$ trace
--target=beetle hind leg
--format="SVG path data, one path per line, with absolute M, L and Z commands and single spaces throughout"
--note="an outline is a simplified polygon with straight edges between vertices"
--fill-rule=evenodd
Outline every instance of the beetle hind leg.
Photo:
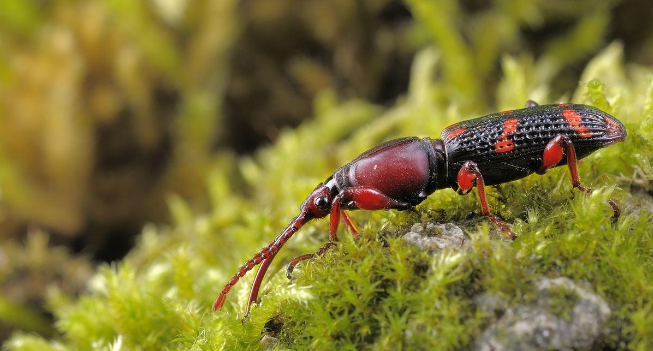
M 577 165 L 578 161 L 576 156 L 575 149 L 570 139 L 566 136 L 562 135 L 558 135 L 547 144 L 544 150 L 542 164 L 536 173 L 540 174 L 544 174 L 548 169 L 557 165 L 561 162 L 563 156 L 566 152 L 568 168 L 571 176 L 572 186 L 587 194 L 591 193 L 592 189 L 582 184 L 580 178 Z M 619 206 L 610 198 L 607 203 L 612 207 L 614 214 L 612 219 L 613 223 L 617 221 L 621 213 Z
M 481 206 L 484 215 L 488 217 L 501 231 L 508 235 L 510 239 L 515 240 L 516 236 L 510 227 L 493 214 L 490 211 L 485 191 L 485 186 L 483 178 L 475 162 L 471 161 L 466 161 L 463 165 L 458 174 L 457 181 L 459 187 L 458 192 L 460 194 L 466 194 L 471 190 L 474 185 L 476 185 Z

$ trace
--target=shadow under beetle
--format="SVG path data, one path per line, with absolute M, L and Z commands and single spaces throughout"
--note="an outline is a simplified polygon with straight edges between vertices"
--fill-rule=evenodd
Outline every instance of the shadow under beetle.
M 292 280 L 292 271 L 299 262 L 322 254 L 337 242 L 337 228 L 341 221 L 357 239 L 358 230 L 347 213 L 348 210 L 405 210 L 415 206 L 436 190 L 451 187 L 464 196 L 476 185 L 483 214 L 512 239 L 516 238 L 510 227 L 490 212 L 485 192 L 485 186 L 503 183 L 522 178 L 532 173 L 544 174 L 548 168 L 568 164 L 573 187 L 590 194 L 591 189 L 581 184 L 577 168 L 578 160 L 603 147 L 626 139 L 626 131 L 621 122 L 605 112 L 590 106 L 566 103 L 541 106 L 529 100 L 524 109 L 501 112 L 454 124 L 444 129 L 440 139 L 409 137 L 388 141 L 362 154 L 337 170 L 322 183 L 318 185 L 301 205 L 299 215 L 292 220 L 284 231 L 243 265 L 223 288 L 213 305 L 213 311 L 221 308 L 229 291 L 245 273 L 260 264 L 249 295 L 245 318 L 249 315 L 252 303 L 256 301 L 264 275 L 281 247 L 308 221 L 330 215 L 329 242 L 313 254 L 302 255 L 289 262 L 286 275 Z M 615 222 L 620 214 L 619 207 L 610 199 Z

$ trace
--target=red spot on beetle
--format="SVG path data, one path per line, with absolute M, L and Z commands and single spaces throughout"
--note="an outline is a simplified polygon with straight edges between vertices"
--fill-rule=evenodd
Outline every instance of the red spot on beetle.
M 509 151 L 514 150 L 514 143 L 510 140 L 501 140 L 495 144 L 495 152 L 498 153 L 508 152 Z
M 563 116 L 568 123 L 581 138 L 589 138 L 592 136 L 590 130 L 586 127 L 582 126 L 582 118 L 577 112 L 572 109 L 563 109 L 562 112 Z
M 509 119 L 504 122 L 504 134 L 510 134 L 514 133 L 517 129 L 516 124 L 517 126 L 518 120 L 515 118 L 511 119 Z
M 508 152 L 509 151 L 514 150 L 515 146 L 512 140 L 508 139 L 509 135 L 513 133 L 517 130 L 517 125 L 518 121 L 516 118 L 512 118 L 506 120 L 503 125 L 503 133 L 495 145 L 495 152 L 498 153 Z
M 461 127 L 461 128 L 456 129 L 451 132 L 447 134 L 446 139 L 447 140 L 449 140 L 462 133 L 466 131 L 466 129 L 465 127 Z
M 507 110 L 499 112 L 501 114 L 505 114 L 503 115 L 507 114 L 510 114 L 514 111 L 512 110 Z

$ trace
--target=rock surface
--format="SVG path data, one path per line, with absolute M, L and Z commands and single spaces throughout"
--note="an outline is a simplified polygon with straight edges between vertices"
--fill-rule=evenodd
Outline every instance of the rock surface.
M 438 252 L 448 247 L 462 248 L 466 247 L 465 236 L 461 228 L 451 223 L 438 224 L 430 223 L 425 224 L 417 223 L 412 226 L 410 231 L 401 238 L 409 243 L 429 252 Z
M 611 312 L 609 306 L 601 297 L 585 288 L 581 287 L 567 277 L 545 278 L 536 281 L 537 296 L 532 302 L 512 308 L 507 308 L 501 317 L 493 325 L 486 329 L 476 341 L 475 350 L 480 351 L 523 350 L 592 350 L 597 340 L 604 330 L 604 325 Z M 491 314 L 503 308 L 507 302 L 496 295 L 486 294 L 478 297 L 476 301 L 480 309 Z

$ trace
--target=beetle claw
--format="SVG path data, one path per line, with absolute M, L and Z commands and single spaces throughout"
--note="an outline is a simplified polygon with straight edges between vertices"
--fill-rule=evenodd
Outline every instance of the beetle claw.
M 292 273 L 294 269 L 294 265 L 290 265 L 292 264 L 290 262 L 287 266 L 286 271 L 286 276 L 290 281 L 294 280 L 294 277 Z
M 621 214 L 621 211 L 619 207 L 616 203 L 616 202 L 611 199 L 608 200 L 609 205 L 613 208 L 614 214 L 613 213 L 612 223 L 615 224 L 616 224 Z

